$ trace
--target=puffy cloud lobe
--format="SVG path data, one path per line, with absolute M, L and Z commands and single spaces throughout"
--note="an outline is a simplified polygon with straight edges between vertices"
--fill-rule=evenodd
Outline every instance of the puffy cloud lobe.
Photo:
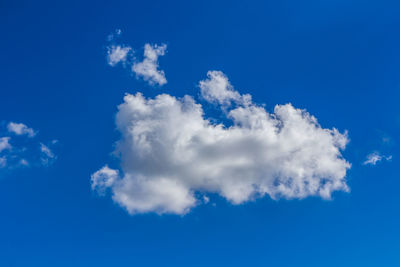
M 158 69 L 158 57 L 164 55 L 167 47 L 164 43 L 162 46 L 146 44 L 144 49 L 144 58 L 142 62 L 135 62 L 132 67 L 132 71 L 136 73 L 137 77 L 140 77 L 147 81 L 151 84 L 157 84 L 161 86 L 167 83 L 164 71 Z
M 268 113 L 265 109 L 251 102 L 250 96 L 244 96 L 235 91 L 222 72 L 208 72 L 208 79 L 199 83 L 203 98 L 208 101 L 225 105 L 230 101 L 235 101 L 237 105 L 229 110 L 223 109 L 226 115 L 234 124 L 230 127 L 226 127 L 222 124 L 214 124 L 204 117 L 202 106 L 189 96 L 179 99 L 167 94 L 161 94 L 152 99 L 146 99 L 140 92 L 135 95 L 127 94 L 119 108 L 116 118 L 116 125 L 122 136 L 117 143 L 116 152 L 120 157 L 123 174 L 120 178 L 113 176 L 112 183 L 101 183 L 102 186 L 111 188 L 114 200 L 133 214 L 147 212 L 185 214 L 193 207 L 201 203 L 198 194 L 211 193 L 219 194 L 234 204 L 240 204 L 253 199 L 267 195 L 274 199 L 281 198 L 304 198 L 308 196 L 319 196 L 328 200 L 335 190 L 349 191 L 344 177 L 350 164 L 342 158 L 340 151 L 345 148 L 348 141 L 346 134 L 342 134 L 335 129 L 325 129 L 320 126 L 315 118 L 304 110 L 296 109 L 290 104 L 275 106 L 273 114 Z M 97 187 L 97 178 L 96 172 L 92 177 L 92 186 Z
M 107 56 L 107 61 L 110 66 L 114 66 L 118 64 L 120 62 L 125 63 L 127 60 L 128 55 L 131 50 L 132 52 L 132 48 L 128 46 L 112 45 L 108 47 Z
M 116 170 L 111 169 L 106 165 L 103 167 L 98 171 L 94 173 L 91 177 L 91 184 L 92 190 L 95 190 L 101 194 L 103 194 L 106 188 L 111 187 L 117 179 L 120 173 Z
M 207 73 L 208 79 L 199 82 L 199 86 L 201 90 L 201 94 L 204 99 L 209 102 L 213 102 L 222 105 L 230 106 L 232 102 L 239 104 L 247 105 L 251 103 L 251 96 L 247 94 L 241 95 L 236 91 L 232 87 L 227 77 L 220 71 L 210 71 Z
M 24 124 L 23 123 L 19 123 L 10 122 L 7 126 L 8 131 L 13 133 L 17 135 L 26 135 L 29 137 L 33 137 L 37 134 L 36 133 L 33 129 L 28 127 Z
M 367 158 L 363 163 L 363 165 L 375 165 L 379 162 L 383 160 L 385 160 L 390 161 L 392 158 L 392 156 L 384 156 L 379 153 L 380 152 L 374 151 L 376 152 L 373 152 L 368 155 L 367 154 Z

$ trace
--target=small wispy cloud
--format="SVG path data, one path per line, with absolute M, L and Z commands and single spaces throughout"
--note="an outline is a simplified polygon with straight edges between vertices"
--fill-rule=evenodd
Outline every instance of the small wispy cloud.
M 36 134 L 36 133 L 33 129 L 22 123 L 20 123 L 10 122 L 9 124 L 8 122 L 7 128 L 10 133 L 13 133 L 17 135 L 26 135 L 31 138 L 35 136 Z
M 375 165 L 379 162 L 383 160 L 390 161 L 392 158 L 392 156 L 385 156 L 380 154 L 380 152 L 376 151 L 373 152 L 367 155 L 366 159 L 363 163 L 363 165 Z
M 11 137 L 1 137 L 0 140 L 0 152 L 2 152 L 4 150 L 11 149 L 11 146 L 9 142 L 10 138 Z
M 147 82 L 151 85 L 157 85 L 161 86 L 167 83 L 164 71 L 159 69 L 159 65 L 158 61 L 159 57 L 165 55 L 167 47 L 166 44 L 158 45 L 156 44 L 152 45 L 148 43 L 144 45 L 144 53 L 142 61 L 138 60 L 133 57 L 134 50 L 131 46 L 118 44 L 114 41 L 122 34 L 121 30 L 116 30 L 116 32 L 109 35 L 107 40 L 111 43 L 107 47 L 107 54 L 106 58 L 109 65 L 113 67 L 121 63 L 125 67 L 130 66 L 130 70 L 135 74 L 137 78 L 140 78 Z
M 56 159 L 56 155 L 53 152 L 49 147 L 42 143 L 40 143 L 40 147 L 41 155 L 40 159 L 42 163 L 42 164 L 46 166 L 50 164 Z
M 122 34 L 122 30 L 120 29 L 116 29 L 115 31 L 107 36 L 107 40 L 110 42 L 114 40 L 114 39 L 118 37 Z
M 107 54 L 107 61 L 110 66 L 114 66 L 121 62 L 121 63 L 125 63 L 127 60 L 129 52 L 133 51 L 132 50 L 132 48 L 128 46 L 114 45 L 112 45 L 108 47 Z
M 137 77 L 143 78 L 143 80 L 147 81 L 152 85 L 157 84 L 161 86 L 167 83 L 164 71 L 159 69 L 158 59 L 160 55 L 161 56 L 165 55 L 166 50 L 167 46 L 165 44 L 161 45 L 162 46 L 146 44 L 144 49 L 144 58 L 142 62 L 138 62 L 134 63 L 132 67 L 132 71 L 136 73 Z
M 55 140 L 48 142 L 48 145 L 38 141 L 37 138 L 32 138 L 37 135 L 37 132 L 22 123 L 9 122 L 2 131 L 17 135 L 18 137 L 6 136 L 0 137 L 0 169 L 9 169 L 7 170 L 17 169 L 22 167 L 47 166 L 53 163 L 58 158 L 51 149 L 58 141 Z
M 5 156 L 1 156 L 3 157 L 0 157 L 0 168 L 4 168 L 6 166 L 7 162 L 7 160 Z

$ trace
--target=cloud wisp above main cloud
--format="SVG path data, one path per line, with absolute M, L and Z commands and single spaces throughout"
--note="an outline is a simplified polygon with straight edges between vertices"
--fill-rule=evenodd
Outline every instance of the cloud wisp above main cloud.
M 109 65 L 113 67 L 120 63 L 125 67 L 129 66 L 131 71 L 136 74 L 136 77 L 142 79 L 147 82 L 151 85 L 157 85 L 161 86 L 167 83 L 164 71 L 159 69 L 158 57 L 165 55 L 167 47 L 165 44 L 159 45 L 156 44 L 152 45 L 147 43 L 144 47 L 144 53 L 142 61 L 138 60 L 133 56 L 135 52 L 133 48 L 127 45 L 123 45 L 115 43 L 115 35 L 110 35 L 108 39 L 111 43 L 107 48 L 107 54 L 106 58 Z M 122 33 L 119 29 L 117 37 Z
M 213 123 L 205 116 L 202 105 L 198 103 L 190 96 L 179 98 L 166 94 L 161 94 L 153 98 L 146 98 L 140 93 L 125 96 L 116 117 L 117 128 L 121 134 L 121 139 L 117 142 L 115 152 L 120 158 L 120 171 L 111 169 L 107 165 L 92 175 L 92 188 L 101 192 L 111 191 L 113 200 L 126 209 L 130 214 L 154 212 L 160 214 L 184 214 L 203 202 L 204 196 L 210 193 L 218 194 L 233 204 L 241 204 L 267 195 L 274 199 L 285 198 L 289 199 L 316 196 L 329 199 L 334 191 L 349 191 L 345 178 L 350 165 L 342 156 L 341 152 L 348 142 L 347 134 L 334 129 L 325 129 L 318 124 L 317 119 L 303 110 L 294 108 L 291 104 L 276 105 L 273 113 L 266 112 L 265 108 L 254 103 L 249 95 L 243 95 L 236 91 L 222 72 L 210 71 L 207 78 L 199 83 L 202 97 L 208 103 L 216 103 L 232 126 L 226 126 L 222 123 Z
M 167 46 L 165 44 L 161 45 L 162 46 L 146 44 L 144 48 L 144 57 L 143 61 L 139 62 L 135 62 L 132 66 L 132 71 L 136 73 L 137 77 L 139 77 L 153 85 L 157 84 L 161 86 L 167 83 L 165 76 L 164 70 L 159 70 L 158 57 L 165 55 L 166 50 Z

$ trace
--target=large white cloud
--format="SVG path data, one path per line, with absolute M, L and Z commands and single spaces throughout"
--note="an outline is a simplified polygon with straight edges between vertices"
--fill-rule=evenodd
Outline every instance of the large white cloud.
M 233 204 L 238 204 L 267 195 L 274 199 L 281 198 L 304 198 L 310 196 L 319 196 L 328 200 L 336 190 L 348 191 L 345 177 L 350 165 L 340 154 L 348 142 L 347 133 L 341 134 L 337 129 L 325 129 L 320 126 L 315 118 L 303 110 L 294 108 L 291 104 L 275 106 L 274 113 L 269 113 L 262 107 L 252 102 L 250 95 L 242 95 L 235 91 L 223 72 L 212 71 L 208 73 L 208 78 L 199 84 L 203 98 L 208 102 L 219 103 L 223 113 L 232 125 L 228 127 L 221 123 L 215 124 L 205 117 L 201 104 L 196 103 L 192 97 L 186 96 L 180 99 L 167 94 L 161 94 L 152 99 L 147 99 L 140 93 L 125 96 L 116 117 L 116 125 L 121 134 L 121 138 L 117 143 L 115 151 L 121 160 L 121 175 L 115 170 L 105 167 L 92 175 L 92 185 L 95 189 L 100 183 L 102 190 L 110 187 L 114 201 L 128 210 L 130 214 L 152 212 L 161 213 L 185 214 L 193 207 L 201 203 L 204 195 L 208 193 L 219 194 Z

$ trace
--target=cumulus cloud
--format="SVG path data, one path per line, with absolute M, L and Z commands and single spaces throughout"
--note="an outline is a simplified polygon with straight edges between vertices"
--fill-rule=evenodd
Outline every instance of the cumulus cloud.
M 132 71 L 136 73 L 137 77 L 140 77 L 147 81 L 151 84 L 157 84 L 161 86 L 167 83 L 164 71 L 158 69 L 159 66 L 158 61 L 158 57 L 164 55 L 167 47 L 164 43 L 162 46 L 146 44 L 144 49 L 144 58 L 142 62 L 135 62 L 132 67 Z
M 110 66 L 114 66 L 121 62 L 121 63 L 125 63 L 127 60 L 129 52 L 132 51 L 132 48 L 128 46 L 114 45 L 112 45 L 108 47 L 107 52 L 107 61 Z
M 374 152 L 373 152 L 368 155 L 367 156 L 366 160 L 363 163 L 363 165 L 375 165 L 379 162 L 383 160 L 385 160 L 390 161 L 392 158 L 392 156 L 385 156 L 380 154 L 380 153 L 376 151 Z
M 10 122 L 7 126 L 8 131 L 17 135 L 26 135 L 29 137 L 34 137 L 36 134 L 36 132 L 31 128 L 22 123 L 18 123 Z
M 0 140 L 0 152 L 2 152 L 4 150 L 11 149 L 11 146 L 9 142 L 10 138 L 11 137 L 1 137 Z
M 273 114 L 251 101 L 250 95 L 242 95 L 234 89 L 222 72 L 208 72 L 208 78 L 199 84 L 203 98 L 208 102 L 217 103 L 233 126 L 228 127 L 221 123 L 213 123 L 205 117 L 202 106 L 188 95 L 180 99 L 167 94 L 161 94 L 152 99 L 146 98 L 140 93 L 125 96 L 116 117 L 117 128 L 121 134 L 121 138 L 117 143 L 115 152 L 121 159 L 121 176 L 116 169 L 103 168 L 92 175 L 92 188 L 110 188 L 114 200 L 131 214 L 148 212 L 182 214 L 188 213 L 192 207 L 208 201 L 208 197 L 202 197 L 206 193 L 217 193 L 233 204 L 240 204 L 267 195 L 274 199 L 285 198 L 289 199 L 316 196 L 329 199 L 334 191 L 349 191 L 345 178 L 350 165 L 342 156 L 341 152 L 348 142 L 347 133 L 341 133 L 336 129 L 325 129 L 318 124 L 317 119 L 304 110 L 295 108 L 290 104 L 276 105 Z M 236 104 L 230 108 L 226 107 L 232 100 Z

